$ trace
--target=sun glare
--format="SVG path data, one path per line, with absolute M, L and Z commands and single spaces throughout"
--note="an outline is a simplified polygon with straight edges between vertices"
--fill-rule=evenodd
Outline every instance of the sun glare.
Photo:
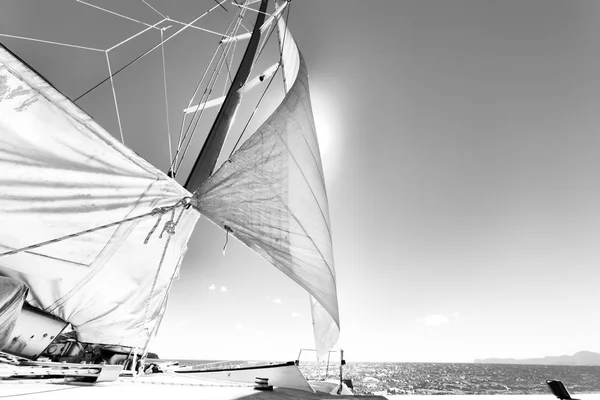
M 335 122 L 337 118 L 336 113 L 333 111 L 332 102 L 322 93 L 315 91 L 313 97 L 313 113 L 315 121 L 317 136 L 322 160 L 326 174 L 329 175 L 333 174 L 337 168 L 336 168 L 338 148 L 337 143 L 338 142 Z

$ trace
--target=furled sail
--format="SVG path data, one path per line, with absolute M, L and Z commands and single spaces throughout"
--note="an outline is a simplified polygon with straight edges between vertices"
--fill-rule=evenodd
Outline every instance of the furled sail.
M 205 216 L 243 242 L 307 290 L 314 299 L 312 303 L 317 352 L 321 357 L 335 344 L 339 335 L 339 317 L 328 204 L 322 167 L 309 94 L 307 71 L 303 59 L 296 49 L 297 70 L 291 88 L 278 108 L 252 136 L 204 183 L 191 201 Z M 286 40 L 294 43 L 290 35 Z
M 0 46 L 0 253 L 60 237 L 151 212 L 159 207 L 172 206 L 190 193 L 108 134 L 84 112 L 8 51 Z M 171 211 L 162 216 L 162 221 L 146 246 L 144 241 L 157 222 L 158 216 L 149 216 L 16 254 L 0 257 L 0 275 L 16 278 L 26 283 L 30 289 L 27 300 L 30 304 L 69 322 L 75 327 L 80 341 L 133 347 L 143 346 L 156 325 L 164 297 L 185 253 L 188 239 L 198 218 L 198 212 L 181 207 L 175 210 L 176 216 L 183 212 L 173 235 L 166 234 L 159 238 L 165 222 L 172 218 Z M 168 235 L 170 244 L 165 250 Z

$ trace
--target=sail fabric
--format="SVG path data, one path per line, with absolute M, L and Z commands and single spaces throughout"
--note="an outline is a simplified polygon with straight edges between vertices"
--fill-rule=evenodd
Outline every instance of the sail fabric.
M 316 351 L 317 349 L 317 356 L 321 358 L 327 355 L 327 351 L 335 345 L 339 336 L 339 324 L 336 324 L 330 315 L 318 301 L 311 295 L 309 295 L 310 304 Z M 277 26 L 282 64 L 284 87 L 286 94 L 290 91 L 298 75 L 300 64 L 300 53 L 296 43 L 291 34 L 284 18 L 278 18 Z M 285 3 L 277 10 L 281 12 L 287 3 Z
M 116 140 L 85 113 L 5 48 L 0 47 L 0 253 L 60 237 L 150 212 L 157 207 L 171 206 L 190 194 L 185 189 Z M 0 275 L 19 279 L 30 287 L 26 302 L 73 324 L 80 341 L 133 347 L 143 346 L 156 325 L 163 298 L 186 250 L 187 242 L 199 215 L 192 208 L 184 211 L 167 248 L 159 273 L 157 272 L 168 234 L 158 237 L 171 214 L 165 215 L 146 246 L 144 240 L 157 221 L 158 216 L 150 216 L 13 255 L 0 257 Z
M 309 94 L 307 70 L 300 54 L 298 54 L 299 66 L 296 80 L 278 108 L 248 140 L 201 187 L 192 200 L 201 213 L 255 251 L 307 290 L 316 301 L 317 317 L 315 329 L 317 351 L 323 356 L 337 340 L 339 333 L 339 318 L 336 283 L 332 249 L 331 228 L 325 184 Z M 291 35 L 287 40 L 292 41 Z
M 0 276 L 0 351 L 9 342 L 19 314 L 22 308 L 24 300 L 28 290 L 27 286 L 22 281 Z
M 289 92 L 297 77 L 300 65 L 300 53 L 296 43 L 293 39 L 291 33 L 287 27 L 285 20 L 282 17 L 278 19 L 277 27 L 283 68 L 284 86 L 286 93 Z

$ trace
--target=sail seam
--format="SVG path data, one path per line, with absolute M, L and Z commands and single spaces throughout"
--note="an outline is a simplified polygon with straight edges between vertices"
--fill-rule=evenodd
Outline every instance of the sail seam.
M 278 137 L 281 141 L 285 147 L 288 153 L 291 157 L 302 176 L 304 181 L 308 187 L 312 196 L 315 201 L 327 228 L 328 234 L 331 240 L 331 233 L 328 221 L 322 208 L 314 192 L 312 187 L 309 182 L 304 172 L 300 166 L 298 162 L 293 153 L 287 144 L 281 136 L 279 131 L 276 131 Z M 316 160 L 303 134 L 302 136 L 314 160 Z M 295 85 L 299 81 L 296 81 Z
M 325 257 L 319 248 L 314 241 L 312 237 L 305 228 L 303 224 L 299 220 L 296 216 L 294 212 L 288 207 L 286 203 L 281 196 L 266 179 L 261 179 L 263 175 L 258 173 L 252 173 L 256 178 L 264 183 L 271 190 L 274 195 L 292 218 L 294 219 L 305 235 L 310 241 L 318 253 L 325 264 L 332 278 L 335 286 L 336 283 L 336 278 Z M 292 158 L 298 167 L 297 163 L 290 151 Z M 284 141 L 284 146 L 288 149 L 289 153 L 289 148 Z M 306 178 L 301 170 L 300 170 L 304 178 L 307 183 Z M 278 136 L 283 142 L 283 141 L 279 135 Z M 313 197 L 316 199 L 313 192 Z M 312 194 L 312 187 L 311 192 Z

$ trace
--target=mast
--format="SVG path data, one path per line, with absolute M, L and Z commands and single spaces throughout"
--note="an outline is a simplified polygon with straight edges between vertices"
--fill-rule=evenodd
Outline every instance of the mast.
M 193 192 L 202 185 L 214 170 L 219 155 L 240 103 L 243 91 L 241 90 L 246 82 L 250 72 L 258 46 L 261 34 L 261 27 L 264 23 L 268 0 L 261 0 L 261 2 L 257 17 L 250 40 L 237 72 L 222 106 L 216 118 L 198 157 L 184 186 L 188 191 Z

